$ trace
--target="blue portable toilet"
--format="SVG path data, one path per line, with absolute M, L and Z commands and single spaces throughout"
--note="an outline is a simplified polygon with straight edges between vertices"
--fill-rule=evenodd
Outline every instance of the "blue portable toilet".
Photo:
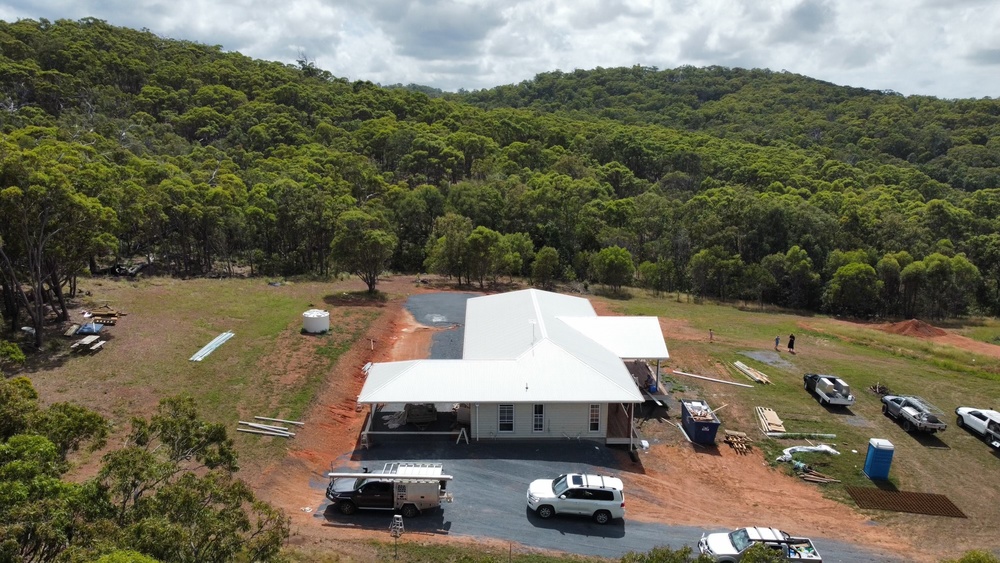
M 863 470 L 865 474 L 869 479 L 877 481 L 884 481 L 888 480 L 889 473 L 894 451 L 894 447 L 892 443 L 885 439 L 873 438 L 870 440 L 866 458 Z

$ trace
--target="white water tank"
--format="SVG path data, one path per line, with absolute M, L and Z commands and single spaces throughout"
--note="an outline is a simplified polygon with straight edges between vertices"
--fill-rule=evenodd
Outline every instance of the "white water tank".
M 303 313 L 303 328 L 306 333 L 321 333 L 329 331 L 330 327 L 330 316 L 328 311 L 316 309 L 312 309 Z

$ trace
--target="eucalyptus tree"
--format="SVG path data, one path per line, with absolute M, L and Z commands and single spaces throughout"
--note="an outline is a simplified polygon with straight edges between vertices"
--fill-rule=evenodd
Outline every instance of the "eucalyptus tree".
M 346 211 L 338 218 L 336 234 L 331 245 L 334 263 L 342 269 L 359 277 L 366 285 L 369 293 L 374 293 L 379 279 L 389 264 L 399 240 L 391 229 L 381 210 L 373 209 L 366 210 L 354 208 Z

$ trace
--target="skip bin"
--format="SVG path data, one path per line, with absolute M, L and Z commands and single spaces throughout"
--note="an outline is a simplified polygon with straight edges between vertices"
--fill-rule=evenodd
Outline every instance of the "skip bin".
M 720 421 L 706 402 L 693 400 L 681 400 L 682 426 L 692 442 L 703 444 L 714 444 Z
M 889 473 L 894 451 L 894 447 L 892 443 L 884 439 L 872 438 L 870 440 L 863 471 L 869 479 L 877 481 L 883 481 L 888 480 Z

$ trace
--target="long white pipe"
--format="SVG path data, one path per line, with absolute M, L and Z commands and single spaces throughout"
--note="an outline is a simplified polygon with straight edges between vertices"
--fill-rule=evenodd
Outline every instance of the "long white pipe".
M 287 420 L 281 419 L 264 417 L 260 416 L 253 417 L 258 420 L 263 420 L 297 425 L 301 426 L 304 425 L 304 422 Z
M 753 386 L 745 384 L 734 382 L 716 379 L 707 377 L 684 372 L 677 370 L 673 370 L 673 373 L 687 376 L 709 381 L 714 382 L 727 384 L 747 388 L 753 388 Z

